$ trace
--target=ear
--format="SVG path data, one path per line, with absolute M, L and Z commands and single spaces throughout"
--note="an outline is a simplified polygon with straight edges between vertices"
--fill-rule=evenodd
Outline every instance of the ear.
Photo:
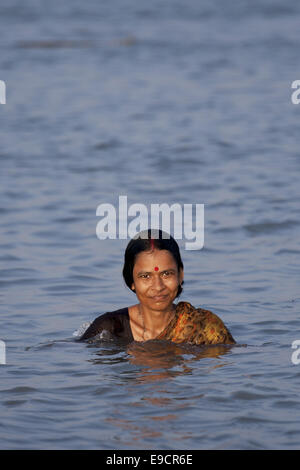
M 131 289 L 135 291 L 135 286 L 133 282 L 131 288 Z

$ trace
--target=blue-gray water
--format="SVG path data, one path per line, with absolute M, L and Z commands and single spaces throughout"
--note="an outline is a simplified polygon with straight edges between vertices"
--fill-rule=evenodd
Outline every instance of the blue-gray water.
M 0 365 L 0 448 L 11 449 L 242 449 L 300 448 L 300 365 L 291 363 L 292 342 L 300 338 L 299 255 L 300 251 L 299 158 L 300 107 L 291 103 L 291 83 L 299 78 L 299 4 L 291 0 L 164 1 L 83 1 L 2 0 L 0 8 L 0 80 L 7 82 L 6 105 L 0 105 L 0 174 L 1 190 L 0 279 L 1 323 L 0 338 L 6 342 L 6 365 Z M 135 303 L 134 295 L 125 287 L 121 275 L 124 251 L 128 240 L 99 240 L 96 236 L 96 207 L 103 202 L 118 205 L 118 195 L 128 195 L 128 203 L 205 204 L 205 247 L 198 251 L 184 250 L 184 241 L 179 241 L 185 268 L 185 285 L 181 299 L 214 311 L 222 318 L 239 344 L 233 347 L 205 349 L 152 342 L 127 347 L 109 342 L 93 346 L 75 342 L 74 332 L 101 313 Z

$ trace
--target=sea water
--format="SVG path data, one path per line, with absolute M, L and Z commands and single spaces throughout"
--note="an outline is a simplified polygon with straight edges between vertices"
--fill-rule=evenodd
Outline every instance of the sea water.
M 300 107 L 291 102 L 291 84 L 299 78 L 299 3 L 290 0 L 190 1 L 141 2 L 126 0 L 112 2 L 82 1 L 3 0 L 0 7 L 0 79 L 6 84 L 6 104 L 0 105 L 0 251 L 0 338 L 5 347 L 5 362 L 0 365 L 0 448 L 14 449 L 297 449 L 300 441 L 300 365 L 292 361 L 293 342 L 300 340 L 299 245 L 300 234 L 299 185 L 299 137 Z M 117 205 L 120 195 L 128 196 L 128 204 L 205 204 L 205 246 L 199 251 L 185 250 L 185 240 L 178 240 L 185 269 L 184 291 L 179 299 L 219 314 L 238 344 L 205 348 L 154 341 L 126 345 L 109 340 L 91 344 L 77 342 L 78 334 L 99 314 L 137 303 L 135 295 L 126 288 L 121 275 L 127 240 L 98 240 L 96 209 L 102 203 Z

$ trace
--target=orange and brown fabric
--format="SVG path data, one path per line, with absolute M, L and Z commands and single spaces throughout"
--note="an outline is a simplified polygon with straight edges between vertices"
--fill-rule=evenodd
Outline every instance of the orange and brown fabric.
M 221 319 L 215 314 L 210 311 L 199 308 L 194 308 L 189 302 L 179 302 L 176 307 L 175 316 L 168 325 L 160 334 L 156 339 L 171 340 L 172 342 L 179 343 L 187 342 L 193 344 L 201 345 L 218 344 L 235 344 L 235 341 L 230 332 L 226 327 Z

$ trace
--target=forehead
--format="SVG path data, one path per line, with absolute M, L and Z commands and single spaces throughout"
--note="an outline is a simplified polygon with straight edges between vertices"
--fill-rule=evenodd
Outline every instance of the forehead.
M 148 271 L 153 270 L 157 266 L 161 272 L 163 270 L 173 268 L 177 268 L 176 262 L 172 254 L 167 250 L 155 250 L 153 251 L 144 251 L 138 254 L 136 258 L 134 267 L 134 271 L 139 270 L 144 270 Z

